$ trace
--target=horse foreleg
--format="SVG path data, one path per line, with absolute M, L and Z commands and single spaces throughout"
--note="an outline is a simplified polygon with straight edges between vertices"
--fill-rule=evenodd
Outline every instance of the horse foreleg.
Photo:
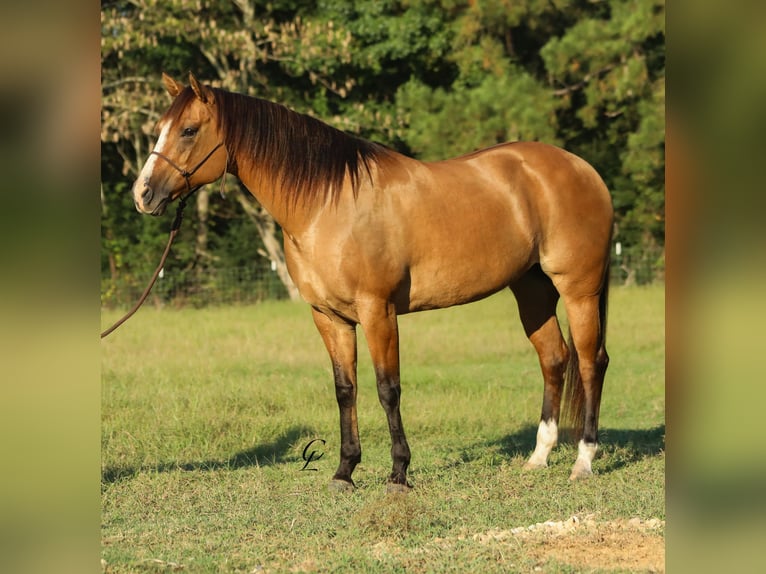
M 361 460 L 361 447 L 359 438 L 356 407 L 357 385 L 357 343 L 355 325 L 339 319 L 331 318 L 315 309 L 313 315 L 316 326 L 324 341 L 332 362 L 336 394 L 340 415 L 340 428 L 341 442 L 339 466 L 330 484 L 331 488 L 339 490 L 352 490 L 355 486 L 351 477 L 354 469 Z
M 400 377 L 398 329 L 397 320 L 393 305 L 373 305 L 362 319 L 361 324 L 364 329 L 375 372 L 379 400 L 386 414 L 392 443 L 391 454 L 393 464 L 387 487 L 388 492 L 407 491 L 412 488 L 406 477 L 411 455 L 404 431 L 400 411 L 400 400 L 401 392 Z

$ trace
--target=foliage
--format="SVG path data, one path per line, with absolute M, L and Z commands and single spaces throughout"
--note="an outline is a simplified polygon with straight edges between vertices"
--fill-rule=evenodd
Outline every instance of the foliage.
M 664 268 L 664 157 L 665 45 L 664 0 L 116 0 L 102 2 L 102 274 L 110 277 L 102 291 L 107 302 L 110 281 L 148 275 L 166 224 L 134 214 L 128 188 L 152 145 L 154 124 L 169 102 L 159 80 L 162 70 L 182 80 L 189 70 L 211 84 L 273 100 L 318 117 L 338 127 L 426 160 L 458 155 L 506 140 L 540 140 L 563 146 L 593 163 L 611 189 L 617 214 L 615 241 L 619 241 L 626 256 L 620 263 L 651 260 L 651 271 L 638 276 L 649 280 Z M 194 244 L 195 224 L 209 226 L 210 239 L 205 255 L 192 248 L 176 247 L 169 267 L 214 270 L 226 264 L 266 269 L 279 254 L 256 255 L 261 246 L 254 222 L 236 223 L 244 216 L 237 202 L 211 195 L 210 213 L 198 219 L 195 213 L 179 244 Z M 239 194 L 237 186 L 229 182 L 228 193 Z M 632 266 L 625 275 L 637 276 Z
M 623 242 L 630 249 L 652 250 L 658 245 L 664 245 L 664 112 L 665 97 L 664 56 L 664 0 L 625 0 L 608 2 L 608 12 L 579 20 L 562 36 L 547 43 L 541 51 L 546 66 L 574 114 L 568 116 L 566 147 L 590 159 L 602 172 L 612 192 L 618 219 L 615 240 Z

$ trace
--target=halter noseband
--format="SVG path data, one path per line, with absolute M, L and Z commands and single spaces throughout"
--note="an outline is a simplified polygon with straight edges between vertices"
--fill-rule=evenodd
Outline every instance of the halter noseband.
M 223 142 L 219 142 L 190 172 L 180 167 L 166 155 L 156 151 L 151 151 L 149 155 L 156 155 L 164 160 L 179 173 L 184 179 L 186 183 L 188 193 L 195 191 L 201 187 L 201 185 L 193 189 L 190 182 L 190 179 L 196 172 L 213 154 L 218 149 L 223 146 Z M 224 169 L 224 176 L 228 167 L 228 151 L 227 153 L 227 160 Z

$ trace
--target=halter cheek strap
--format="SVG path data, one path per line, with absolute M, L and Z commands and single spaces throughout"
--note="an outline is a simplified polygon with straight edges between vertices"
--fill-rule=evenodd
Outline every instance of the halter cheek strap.
M 201 185 L 194 188 L 191 187 L 190 179 L 199 168 L 202 167 L 219 148 L 223 146 L 223 142 L 220 142 L 190 171 L 182 168 L 167 156 L 159 152 L 155 151 L 150 152 L 150 155 L 156 155 L 164 160 L 179 173 L 184 179 L 186 183 L 188 193 L 192 193 L 201 187 Z M 225 175 L 228 165 L 229 158 L 227 150 L 227 157 L 223 175 Z

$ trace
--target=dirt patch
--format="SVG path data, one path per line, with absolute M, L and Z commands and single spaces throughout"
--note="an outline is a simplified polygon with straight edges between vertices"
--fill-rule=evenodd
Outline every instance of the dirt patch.
M 593 514 L 583 517 L 574 516 L 564 521 L 552 521 L 508 529 L 493 529 L 477 534 L 462 534 L 446 537 L 437 537 L 418 547 L 403 547 L 398 540 L 386 537 L 371 547 L 371 556 L 382 563 L 400 566 L 412 571 L 424 571 L 445 556 L 451 556 L 457 561 L 482 562 L 516 572 L 605 571 L 665 573 L 665 556 L 664 521 L 657 519 L 642 520 L 637 518 L 607 521 L 599 521 Z
M 473 540 L 483 545 L 494 544 L 517 544 L 522 540 L 527 554 L 538 562 L 536 570 L 543 570 L 544 565 L 551 563 L 565 564 L 575 568 L 603 569 L 608 570 L 616 569 L 642 572 L 665 573 L 665 549 L 664 530 L 665 522 L 657 519 L 643 520 L 636 518 L 631 519 L 599 522 L 592 516 L 581 518 L 575 516 L 566 521 L 540 523 L 525 527 L 519 527 L 509 530 L 491 530 L 473 536 Z

